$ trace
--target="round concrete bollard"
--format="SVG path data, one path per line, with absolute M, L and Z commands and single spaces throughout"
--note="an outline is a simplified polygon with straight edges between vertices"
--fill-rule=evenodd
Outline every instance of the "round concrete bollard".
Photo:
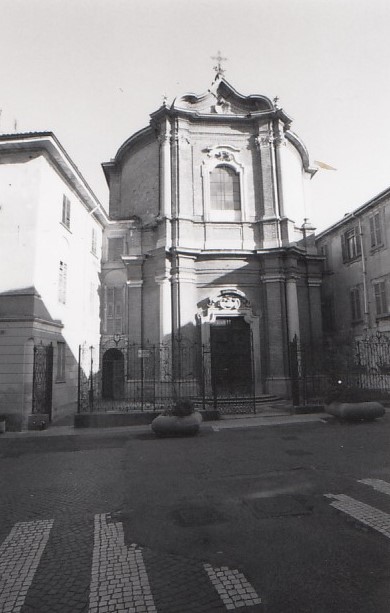
M 196 435 L 199 431 L 202 420 L 202 416 L 199 412 L 195 412 L 186 416 L 160 415 L 153 420 L 151 424 L 152 431 L 159 436 L 187 436 Z
M 364 402 L 334 402 L 325 406 L 325 411 L 329 414 L 334 416 L 341 420 L 361 420 L 370 421 L 383 416 L 385 413 L 385 409 L 381 403 L 374 401 L 368 401 Z

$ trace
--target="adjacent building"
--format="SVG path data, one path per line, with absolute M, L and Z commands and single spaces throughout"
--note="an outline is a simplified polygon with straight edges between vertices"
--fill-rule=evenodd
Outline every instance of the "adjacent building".
M 109 215 L 112 222 L 104 231 L 102 274 L 102 347 L 103 393 L 106 397 L 123 396 L 143 375 L 129 356 L 142 361 L 142 371 L 152 368 L 154 376 L 170 378 L 161 365 L 162 349 L 158 364 L 149 365 L 147 347 L 185 346 L 193 349 L 198 365 L 183 366 L 182 359 L 174 376 L 182 381 L 191 379 L 192 393 L 200 386 L 209 391 L 218 387 L 218 393 L 241 394 L 250 389 L 257 395 L 271 393 L 286 396 L 290 394 L 289 342 L 296 336 L 309 345 L 321 342 L 321 259 L 317 254 L 310 222 L 310 182 L 316 171 L 310 164 L 306 146 L 291 129 L 291 119 L 279 105 L 264 95 L 241 95 L 218 72 L 210 89 L 203 95 L 185 94 L 151 114 L 149 125 L 126 140 L 113 159 L 103 165 L 110 191 Z M 130 354 L 129 346 L 138 347 L 138 352 Z
M 338 222 L 318 235 L 316 239 L 318 250 L 324 258 L 324 269 L 322 295 L 324 332 L 328 340 L 337 339 L 338 343 L 346 343 L 376 333 L 390 334 L 390 189 L 386 189 L 351 213 L 347 214 Z
M 100 324 L 100 271 L 102 232 L 107 222 L 106 213 L 88 185 L 52 132 L 38 133 L 0 135 L 0 223 L 1 231 L 0 254 L 0 413 L 14 414 L 24 425 L 35 419 L 56 419 L 68 412 L 74 412 L 77 404 L 79 346 L 99 346 Z M 97 351 L 94 368 L 98 368 L 99 356 Z

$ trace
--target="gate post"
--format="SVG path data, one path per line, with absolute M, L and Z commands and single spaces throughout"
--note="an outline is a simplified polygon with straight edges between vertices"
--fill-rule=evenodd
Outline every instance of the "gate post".
M 298 338 L 296 334 L 293 339 L 290 343 L 290 370 L 291 382 L 292 396 L 293 406 L 298 406 L 300 398 L 299 381 L 299 374 L 298 351 Z

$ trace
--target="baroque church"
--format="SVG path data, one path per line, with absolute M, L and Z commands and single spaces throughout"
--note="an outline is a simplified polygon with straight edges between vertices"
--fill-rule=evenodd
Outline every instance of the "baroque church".
M 202 95 L 190 93 L 177 98 L 170 104 L 166 101 L 150 117 L 149 125 L 127 139 L 111 161 L 102 165 L 110 190 L 109 215 L 111 222 L 104 230 L 102 273 L 102 345 L 103 397 L 129 396 L 129 386 L 140 378 L 139 367 L 148 368 L 148 347 L 159 347 L 157 363 L 154 354 L 153 379 L 188 382 L 188 395 L 216 394 L 220 395 L 273 394 L 284 397 L 291 396 L 289 344 L 296 337 L 307 345 L 318 345 L 321 339 L 321 260 L 314 245 L 314 229 L 310 223 L 310 182 L 316 171 L 310 164 L 307 150 L 301 139 L 291 130 L 292 120 L 278 104 L 263 95 L 242 95 L 227 82 L 219 64 L 212 86 Z M 173 352 L 169 374 L 162 364 L 165 350 Z

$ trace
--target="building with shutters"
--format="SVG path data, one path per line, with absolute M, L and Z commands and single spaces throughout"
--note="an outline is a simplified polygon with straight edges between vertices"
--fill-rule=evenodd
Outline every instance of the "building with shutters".
M 100 322 L 100 271 L 102 232 L 107 222 L 107 215 L 81 174 L 54 135 L 49 132 L 37 133 L 0 135 L 0 222 L 1 230 L 0 253 L 0 413 L 16 415 L 25 427 L 28 421 L 59 418 L 62 414 L 76 411 L 78 387 L 78 358 L 79 346 L 99 346 Z M 95 357 L 95 369 L 99 364 L 98 350 Z
M 226 81 L 219 66 L 216 77 L 209 89 L 203 95 L 187 94 L 163 105 L 151 115 L 149 125 L 126 140 L 111 161 L 102 165 L 110 190 L 109 214 L 112 222 L 104 231 L 102 270 L 103 311 L 102 316 L 102 349 L 103 395 L 111 397 L 122 379 L 119 395 L 126 395 L 126 390 L 140 375 L 129 361 L 129 345 L 139 346 L 138 357 L 148 369 L 146 347 L 175 344 L 201 348 L 197 354 L 202 363 L 199 368 L 180 366 L 175 378 L 193 380 L 207 389 L 218 386 L 218 393 L 241 394 L 250 389 L 257 395 L 268 393 L 286 396 L 290 394 L 289 342 L 296 336 L 307 344 L 321 343 L 321 259 L 317 254 L 310 222 L 310 181 L 317 170 L 310 165 L 307 151 L 302 141 L 291 129 L 292 120 L 278 104 L 264 95 L 241 95 Z M 154 374 L 160 368 L 154 359 Z
M 375 333 L 390 334 L 390 189 L 386 189 L 351 213 L 347 214 L 338 222 L 319 234 L 316 239 L 318 249 L 324 258 L 324 269 L 322 295 L 324 333 L 327 338 L 345 342 Z

